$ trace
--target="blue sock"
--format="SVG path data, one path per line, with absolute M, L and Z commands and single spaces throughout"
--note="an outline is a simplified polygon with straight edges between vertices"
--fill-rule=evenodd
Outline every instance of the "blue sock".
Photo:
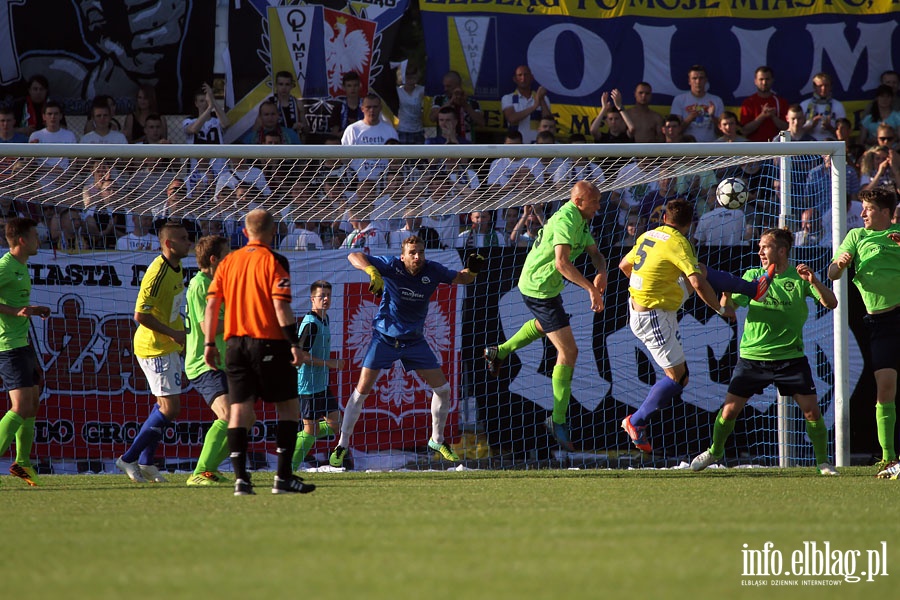
M 757 290 L 757 286 L 756 282 L 749 282 L 740 277 L 727 272 L 717 270 L 707 267 L 707 279 L 718 297 L 724 292 L 733 292 L 742 294 L 750 297 L 751 299 L 756 296 Z
M 159 410 L 158 405 L 154 405 L 153 409 L 130 447 L 122 456 L 122 460 L 129 463 L 134 462 L 140 458 L 140 464 L 152 465 L 156 447 L 163 436 L 164 428 L 171 423 Z
M 653 385 L 646 398 L 638 410 L 632 415 L 631 420 L 632 425 L 637 426 L 645 426 L 650 417 L 657 411 L 670 405 L 673 399 L 682 393 L 683 387 L 665 375 Z

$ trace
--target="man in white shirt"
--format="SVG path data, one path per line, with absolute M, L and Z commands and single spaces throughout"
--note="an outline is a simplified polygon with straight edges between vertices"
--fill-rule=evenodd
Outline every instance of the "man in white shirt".
M 149 214 L 132 214 L 131 219 L 133 227 L 132 231 L 119 238 L 116 243 L 116 250 L 123 251 L 160 251 L 160 246 L 158 237 L 152 233 L 153 227 L 153 216 Z
M 398 135 L 394 127 L 381 119 L 382 101 L 376 94 L 370 93 L 363 99 L 362 108 L 364 116 L 363 120 L 352 123 L 345 128 L 341 141 L 341 145 L 383 145 L 391 139 L 398 140 Z
M 707 93 L 708 80 L 705 67 L 698 65 L 693 65 L 689 70 L 689 79 L 690 91 L 677 96 L 672 100 L 671 113 L 682 117 L 682 134 L 692 136 L 698 142 L 711 142 L 716 140 L 716 125 L 718 118 L 724 110 L 724 104 L 721 98 L 716 95 Z
M 100 103 L 96 103 L 92 106 L 91 113 L 91 118 L 94 124 L 94 129 L 82 136 L 81 143 L 88 144 L 127 144 L 128 142 L 125 136 L 121 132 L 112 130 L 111 125 L 112 117 L 109 106 L 105 100 Z
M 701 216 L 694 233 L 694 237 L 698 245 L 720 246 L 746 245 L 744 238 L 746 230 L 744 211 L 740 209 L 728 209 L 715 202 L 715 208 Z M 711 194 L 716 193 L 711 190 Z
M 77 143 L 78 141 L 74 133 L 67 129 L 63 129 L 61 125 L 63 116 L 62 107 L 58 102 L 49 99 L 44 106 L 43 115 L 45 128 L 32 132 L 29 138 L 29 143 L 47 143 L 60 144 Z M 48 158 L 43 159 L 42 167 L 64 170 L 69 167 L 69 158 Z

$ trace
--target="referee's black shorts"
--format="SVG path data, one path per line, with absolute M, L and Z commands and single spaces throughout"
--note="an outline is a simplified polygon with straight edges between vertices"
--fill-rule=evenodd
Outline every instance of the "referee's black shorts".
M 278 403 L 297 397 L 297 369 L 291 364 L 292 356 L 289 340 L 274 340 L 258 339 L 245 336 L 236 336 L 227 339 L 225 360 L 230 404 L 238 404 L 259 399 L 265 402 Z
M 784 396 L 805 395 L 816 395 L 816 389 L 808 360 L 805 356 L 792 359 L 773 361 L 764 361 L 739 358 L 728 387 L 728 392 L 742 398 L 749 398 L 764 391 L 770 384 L 775 384 L 780 394 Z

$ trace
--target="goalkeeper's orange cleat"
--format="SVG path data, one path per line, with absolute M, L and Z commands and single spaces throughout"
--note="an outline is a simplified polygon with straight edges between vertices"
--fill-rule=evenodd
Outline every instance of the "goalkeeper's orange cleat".
M 39 481 L 34 468 L 29 466 L 27 467 L 20 465 L 17 463 L 13 463 L 9 470 L 10 474 L 21 479 L 32 487 L 36 487 L 40 485 Z

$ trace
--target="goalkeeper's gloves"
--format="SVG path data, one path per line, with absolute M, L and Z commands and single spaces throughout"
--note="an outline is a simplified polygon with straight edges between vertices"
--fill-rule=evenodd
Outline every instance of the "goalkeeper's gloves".
M 376 267 L 371 265 L 365 268 L 365 272 L 370 276 L 370 283 L 368 289 L 371 294 L 378 296 L 383 295 L 384 283 L 382 278 Z
M 471 273 L 475 275 L 479 274 L 483 268 L 486 261 L 485 257 L 476 252 L 472 252 L 467 256 L 466 263 L 466 269 Z

